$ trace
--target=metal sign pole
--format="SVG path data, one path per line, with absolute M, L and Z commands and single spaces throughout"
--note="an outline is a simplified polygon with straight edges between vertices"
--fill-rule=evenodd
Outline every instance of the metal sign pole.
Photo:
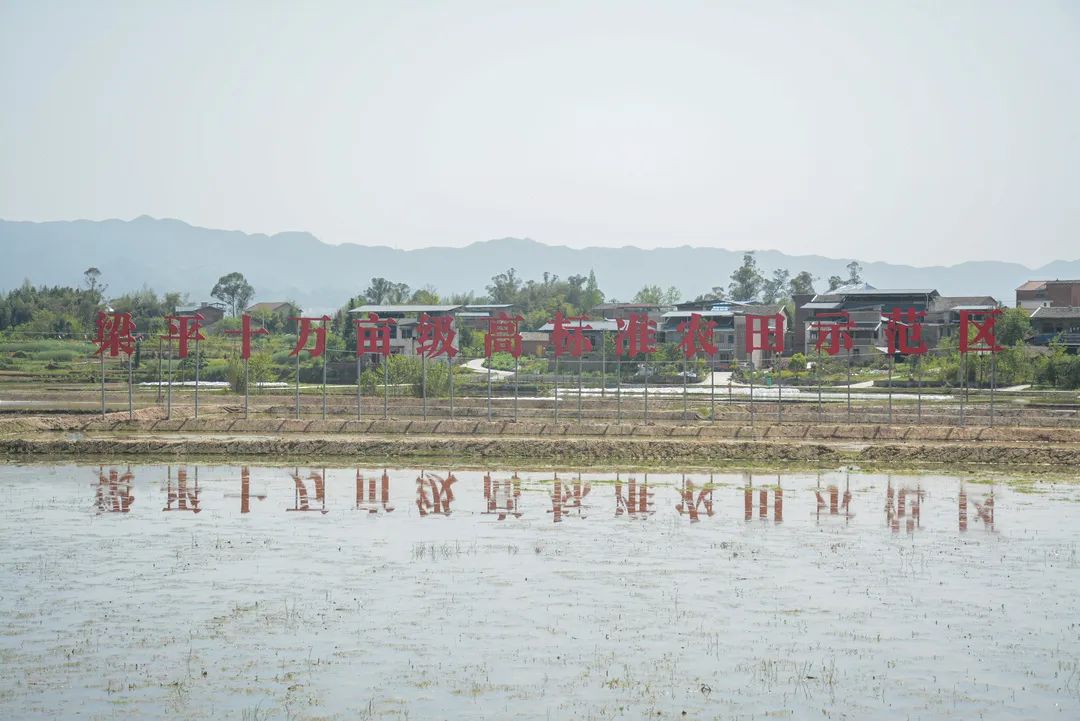
M 682 363 L 682 374 L 683 396 L 683 420 L 685 420 L 688 413 L 688 397 L 687 374 L 687 360 L 685 354 Z
M 893 421 L 893 378 L 894 364 L 895 360 L 893 355 L 890 353 L 888 376 L 888 423 L 891 425 Z
M 101 381 L 100 387 L 101 405 L 101 414 L 103 418 L 106 414 L 105 385 L 105 367 L 104 352 L 102 349 L 100 359 L 100 365 L 101 371 L 100 375 Z
M 518 419 L 519 386 L 519 358 L 515 356 L 514 361 L 514 404 L 513 419 L 516 423 Z
M 132 359 L 132 355 L 128 353 L 128 402 L 129 420 L 133 420 L 133 399 L 132 388 L 133 378 Z
M 159 343 L 157 356 L 158 364 L 158 378 L 156 402 L 160 404 L 162 400 L 162 340 L 159 335 Z
M 916 367 L 917 389 L 917 421 L 921 424 L 922 398 L 921 400 L 922 383 L 921 360 L 921 356 L 916 356 Z
M 715 400 L 715 357 L 712 357 L 710 365 L 710 419 L 714 422 L 716 421 Z
M 362 386 L 361 382 L 362 374 L 362 356 L 358 356 L 356 360 L 356 372 L 357 376 L 356 383 L 356 398 L 357 420 L 362 421 Z
M 329 353 L 329 350 L 324 350 L 322 366 L 322 419 L 325 420 L 327 416 L 327 357 Z
M 601 349 L 601 399 L 606 398 L 606 331 L 601 331 L 600 335 Z
M 427 386 L 426 353 L 421 353 L 421 360 L 422 372 L 421 376 L 422 398 L 422 416 L 423 420 L 427 420 Z
M 777 415 L 778 423 L 782 424 L 782 411 L 783 407 L 782 402 L 782 366 L 781 368 L 779 353 L 774 358 L 774 365 L 776 372 L 778 396 L 778 413 Z
M 968 399 L 968 353 L 960 353 L 960 425 L 963 425 L 963 407 Z
M 620 355 L 616 360 L 617 380 L 616 392 L 617 402 L 617 422 L 621 424 L 622 416 L 621 389 L 621 371 L 622 359 Z
M 454 371 L 452 359 L 448 356 L 447 361 L 449 376 L 449 408 L 451 420 L 454 420 L 455 416 L 454 403 Z
M 487 419 L 490 423 L 492 419 L 492 368 L 493 356 L 488 359 L 487 378 Z
M 556 353 L 555 358 L 554 395 L 554 422 L 557 424 L 559 420 L 559 355 Z
M 583 390 L 583 355 L 578 355 L 578 423 L 582 422 L 583 418 L 583 406 L 582 402 Z
M 991 378 L 990 401 L 990 426 L 994 427 L 995 396 L 996 384 L 996 354 L 991 350 Z
M 822 395 L 821 374 L 821 355 L 819 350 L 817 359 L 814 366 L 815 378 L 815 383 L 817 387 L 818 413 L 819 424 L 822 420 L 823 416 Z
M 649 394 L 649 376 L 648 357 L 646 354 L 644 365 L 644 422 L 647 426 L 649 422 L 648 404 Z
M 172 340 L 170 339 L 168 362 L 168 378 L 167 399 L 166 403 L 167 409 L 166 419 L 171 419 L 171 402 L 173 379 L 173 369 L 172 365 L 173 355 L 173 351 Z
M 389 355 L 383 355 L 384 381 L 384 420 L 388 419 L 388 387 L 389 389 L 388 363 Z
M 195 383 L 194 406 L 194 417 L 198 420 L 199 408 L 199 396 L 200 374 L 201 358 L 199 341 L 198 337 L 198 333 L 196 333 L 195 344 L 195 352 L 196 356 L 195 365 Z
M 245 420 L 248 419 L 249 413 L 250 378 L 249 373 L 249 358 L 244 358 L 244 385 L 245 389 L 244 406 L 244 416 Z
M 750 368 L 749 406 L 750 423 L 752 427 L 755 421 L 754 404 L 754 369 L 753 357 L 751 353 Z
M 847 422 L 851 422 L 851 396 L 852 374 L 852 354 L 851 350 L 848 350 L 847 355 L 847 416 Z

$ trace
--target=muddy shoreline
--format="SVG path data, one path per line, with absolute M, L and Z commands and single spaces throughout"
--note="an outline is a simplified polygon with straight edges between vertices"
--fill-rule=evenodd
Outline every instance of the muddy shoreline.
M 126 413 L 90 419 L 83 416 L 44 416 L 0 419 L 0 455 L 8 459 L 221 457 L 259 459 L 334 458 L 394 462 L 433 459 L 480 462 L 503 460 L 510 462 L 608 464 L 661 467 L 672 463 L 687 466 L 722 463 L 839 465 L 844 464 L 883 467 L 975 466 L 1009 471 L 1017 467 L 1063 471 L 1080 470 L 1080 428 L 917 426 L 810 424 L 616 424 L 459 421 L 341 421 L 262 419 L 248 420 L 224 417 L 163 419 L 157 410 L 146 410 L 129 420 Z

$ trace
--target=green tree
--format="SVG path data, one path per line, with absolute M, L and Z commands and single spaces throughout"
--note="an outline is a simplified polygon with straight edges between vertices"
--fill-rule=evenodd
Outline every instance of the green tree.
M 236 316 L 247 306 L 256 291 L 240 272 L 233 272 L 220 277 L 211 292 L 212 296 L 229 306 L 231 315 Z
M 664 305 L 665 294 L 659 285 L 646 285 L 635 294 L 632 301 L 636 303 L 660 306 Z
M 519 295 L 522 291 L 522 281 L 512 266 L 506 271 L 492 277 L 492 283 L 485 288 L 492 303 L 499 304 L 517 304 Z
M 100 300 L 104 293 L 107 286 L 101 282 L 101 271 L 96 267 L 89 267 L 83 274 L 84 278 L 84 282 L 89 292 Z
M 410 288 L 406 283 L 393 282 L 381 277 L 374 277 L 364 293 L 364 297 L 368 303 L 375 305 L 386 304 L 402 304 L 410 297 Z
M 409 299 L 409 303 L 420 305 L 436 305 L 440 303 L 440 298 L 433 286 L 426 286 L 415 291 Z
M 729 293 L 732 300 L 741 301 L 753 301 L 757 300 L 765 280 L 758 270 L 756 260 L 752 252 L 746 252 L 743 257 L 742 265 L 731 274 L 731 282 L 729 286 Z
M 786 298 L 786 292 L 788 288 L 789 280 L 789 271 L 785 269 L 775 269 L 770 279 L 765 280 L 762 284 L 762 302 L 770 304 L 781 302 Z
M 1022 308 L 1007 308 L 996 324 L 997 328 L 996 337 L 1000 345 L 1011 346 L 1024 342 L 1032 330 L 1030 318 L 1026 310 Z
M 788 291 L 791 296 L 798 295 L 812 295 L 816 293 L 814 286 L 815 278 L 807 271 L 801 271 L 788 282 Z
M 599 288 L 594 270 L 590 269 L 588 279 L 583 294 L 581 311 L 588 312 L 605 301 L 604 300 L 604 294 Z

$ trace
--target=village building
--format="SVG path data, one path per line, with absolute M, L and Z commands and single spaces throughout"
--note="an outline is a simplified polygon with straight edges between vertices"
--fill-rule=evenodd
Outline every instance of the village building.
M 683 340 L 684 332 L 679 330 L 679 325 L 687 321 L 695 314 L 700 315 L 704 321 L 710 321 L 716 324 L 712 333 L 712 342 L 718 349 L 716 355 L 709 359 L 711 366 L 716 369 L 730 368 L 737 363 L 751 363 L 757 369 L 771 363 L 778 354 L 768 350 L 755 350 L 750 352 L 746 351 L 746 326 L 747 316 L 772 317 L 779 314 L 783 317 L 785 329 L 785 353 L 790 354 L 789 347 L 791 319 L 784 304 L 756 304 L 726 301 L 696 301 L 677 305 L 677 309 L 663 314 L 660 328 L 662 341 L 679 345 Z
M 1053 343 L 1063 344 L 1069 352 L 1076 353 L 1080 350 L 1080 306 L 1043 306 L 1035 309 L 1031 316 L 1031 322 L 1035 334 L 1032 342 L 1037 345 L 1049 345 Z
M 416 348 L 418 340 L 416 329 L 420 316 L 426 314 L 433 318 L 445 316 L 453 316 L 464 307 L 460 305 L 384 304 L 358 306 L 348 311 L 353 319 L 366 319 L 371 314 L 376 314 L 381 319 L 392 319 L 396 322 L 389 327 L 390 351 L 392 355 L 418 356 Z
M 219 302 L 204 302 L 199 303 L 177 306 L 175 314 L 179 316 L 188 316 L 201 315 L 203 319 L 199 324 L 205 328 L 218 322 L 224 318 L 226 312 L 226 308 L 224 304 Z
M 959 329 L 961 312 L 983 313 L 995 310 L 1000 306 L 991 296 L 941 296 L 937 290 L 928 288 L 904 289 L 878 289 L 865 283 L 839 288 L 815 295 L 810 301 L 797 306 L 796 316 L 803 342 L 803 353 L 815 353 L 821 326 L 843 321 L 844 313 L 851 324 L 849 332 L 852 339 L 851 355 L 855 357 L 886 353 L 889 341 L 887 332 L 890 314 L 897 309 L 905 314 L 909 308 L 919 314 L 925 314 L 915 319 L 921 326 L 921 339 L 930 348 L 936 347 L 942 338 L 955 335 Z M 841 346 L 839 355 L 846 356 L 849 352 Z
M 1029 280 L 1016 289 L 1016 307 L 1033 310 L 1040 307 L 1080 307 L 1080 280 Z

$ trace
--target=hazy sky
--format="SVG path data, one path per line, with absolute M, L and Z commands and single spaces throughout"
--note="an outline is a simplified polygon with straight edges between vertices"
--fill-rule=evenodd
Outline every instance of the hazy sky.
M 567 245 L 712 245 L 928 264 L 973 259 L 1005 259 L 1034 264 L 1080 257 L 1080 2 L 1048 2 L 515 2 L 74 2 L 0 1 L 0 218 L 28 220 L 176 217 L 197 225 L 260 232 L 307 229 L 323 239 L 416 248 L 520 235 Z

